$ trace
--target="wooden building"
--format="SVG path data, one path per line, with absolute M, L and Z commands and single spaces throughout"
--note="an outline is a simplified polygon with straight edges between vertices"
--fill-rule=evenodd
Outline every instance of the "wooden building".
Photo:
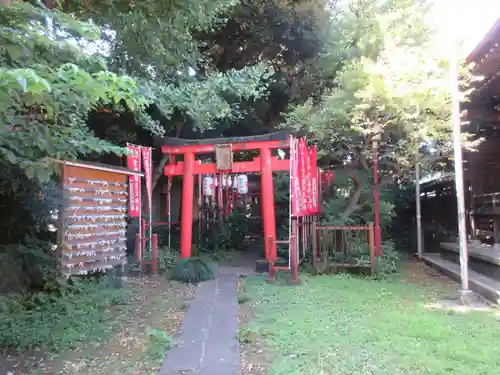
M 475 152 L 464 153 L 464 180 L 470 194 L 468 208 L 470 214 L 469 237 L 473 240 L 500 243 L 500 18 L 479 44 L 467 58 L 467 63 L 474 63 L 473 74 L 485 77 L 469 103 L 464 104 L 464 116 L 469 121 L 464 130 L 484 139 Z

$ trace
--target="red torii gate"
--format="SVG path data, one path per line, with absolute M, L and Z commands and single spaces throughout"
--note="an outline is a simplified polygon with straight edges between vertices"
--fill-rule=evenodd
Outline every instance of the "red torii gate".
M 260 172 L 261 178 L 261 200 L 266 260 L 273 261 L 277 258 L 276 243 L 276 229 L 274 201 L 273 171 L 290 171 L 290 160 L 277 158 L 272 156 L 272 150 L 290 147 L 290 138 L 288 134 L 281 132 L 262 136 L 204 140 L 186 140 L 175 138 L 163 138 L 162 153 L 169 155 L 169 162 L 164 169 L 164 175 L 169 176 L 183 176 L 181 219 L 181 233 L 180 254 L 181 258 L 191 258 L 192 236 L 193 204 L 194 196 L 194 176 L 200 174 L 231 173 L 245 173 Z M 259 156 L 250 161 L 242 162 L 232 162 L 232 152 L 255 151 L 259 151 Z M 216 154 L 216 163 L 196 163 L 196 155 L 209 154 Z M 183 155 L 183 161 L 176 161 L 178 155 Z

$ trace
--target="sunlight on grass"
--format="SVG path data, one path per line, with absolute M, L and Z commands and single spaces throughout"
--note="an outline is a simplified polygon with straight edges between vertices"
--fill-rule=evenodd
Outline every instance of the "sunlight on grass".
M 425 305 L 439 298 L 439 292 L 431 287 L 421 287 L 398 280 L 377 282 L 341 276 L 307 277 L 305 285 L 294 287 L 266 284 L 261 277 L 248 278 L 245 285 L 245 293 L 251 297 L 255 318 L 247 328 L 263 336 L 276 357 L 270 368 L 270 375 L 372 374 L 376 375 L 415 374 L 439 375 L 444 374 L 496 374 L 500 365 L 500 358 L 497 354 L 498 332 L 498 322 L 493 313 L 454 314 L 449 312 L 426 310 Z

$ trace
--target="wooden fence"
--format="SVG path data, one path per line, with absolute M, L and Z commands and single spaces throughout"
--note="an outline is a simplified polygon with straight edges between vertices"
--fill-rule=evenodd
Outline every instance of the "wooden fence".
M 348 226 L 320 225 L 313 221 L 312 229 L 313 262 L 317 270 L 321 272 L 335 272 L 340 270 L 356 268 L 361 270 L 365 269 L 372 273 L 375 269 L 374 225 L 371 223 L 365 226 Z

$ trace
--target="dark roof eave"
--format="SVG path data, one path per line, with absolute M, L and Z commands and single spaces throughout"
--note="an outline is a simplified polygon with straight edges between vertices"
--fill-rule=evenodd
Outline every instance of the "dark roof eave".
M 287 131 L 281 131 L 262 135 L 241 137 L 218 138 L 212 139 L 185 139 L 170 137 L 155 137 L 154 143 L 156 148 L 164 145 L 173 146 L 201 145 L 212 144 L 244 143 L 251 142 L 267 141 L 276 140 L 283 141 L 289 138 L 291 133 Z
M 490 47 L 490 44 L 496 40 L 500 39 L 500 17 L 490 29 L 487 33 L 482 39 L 479 43 L 467 57 L 465 61 L 468 64 L 474 62 L 476 62 L 482 58 L 486 54 Z

